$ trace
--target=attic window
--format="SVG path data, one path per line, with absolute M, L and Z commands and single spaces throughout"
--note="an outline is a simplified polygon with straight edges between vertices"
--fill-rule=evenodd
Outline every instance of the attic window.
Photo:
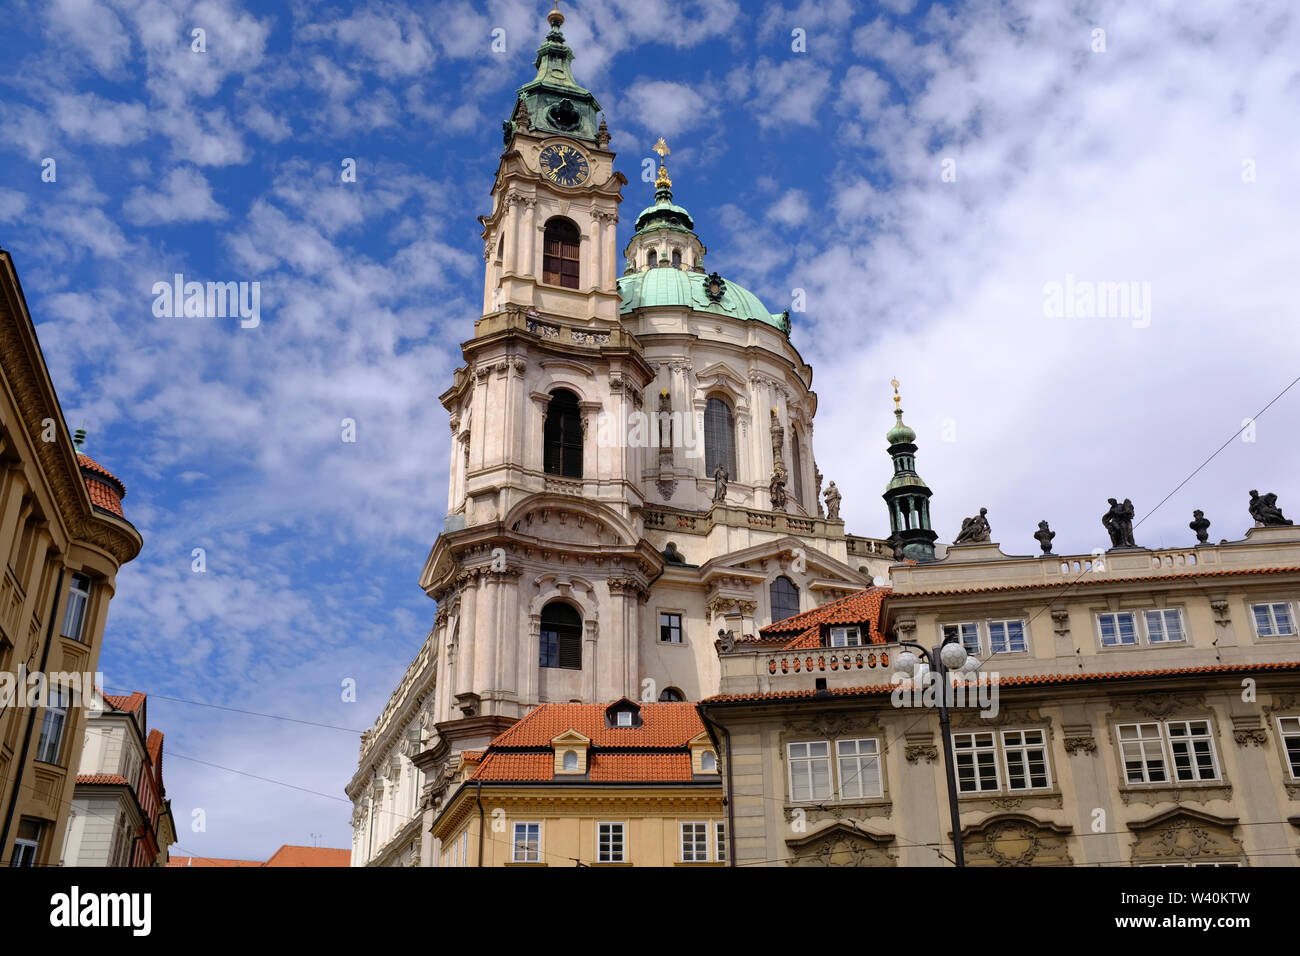
M 829 633 L 829 647 L 853 647 L 862 646 L 861 630 L 856 625 L 846 627 L 831 627 Z
M 701 769 L 705 772 L 717 772 L 717 762 L 716 755 L 712 750 L 704 752 L 701 756 Z
M 606 723 L 609 728 L 631 728 L 640 727 L 642 722 L 640 708 L 636 703 L 625 698 L 609 706 L 606 711 Z
M 576 751 L 569 750 L 564 753 L 563 758 L 562 769 L 566 771 L 578 771 L 578 755 Z

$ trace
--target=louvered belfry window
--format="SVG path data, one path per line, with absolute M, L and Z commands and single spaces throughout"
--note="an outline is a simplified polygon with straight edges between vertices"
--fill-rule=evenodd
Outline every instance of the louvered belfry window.
M 727 402 L 719 398 L 710 398 L 707 402 L 704 417 L 706 476 L 711 478 L 720 461 L 728 471 L 729 480 L 737 480 L 734 419 L 733 411 Z
M 540 631 L 540 667 L 582 669 L 582 619 L 578 612 L 571 606 L 561 601 L 553 601 L 542 609 Z
M 547 222 L 544 235 L 543 282 L 573 289 L 579 289 L 580 233 L 576 225 L 565 219 L 556 218 Z
M 790 471 L 793 487 L 793 495 L 795 502 L 802 507 L 807 508 L 804 496 L 803 477 L 800 444 L 800 437 L 797 428 L 792 425 L 790 432 L 791 450 L 791 462 Z
M 559 389 L 551 393 L 544 429 L 544 470 L 546 474 L 570 478 L 582 478 L 583 440 L 581 413 L 577 396 L 568 390 Z

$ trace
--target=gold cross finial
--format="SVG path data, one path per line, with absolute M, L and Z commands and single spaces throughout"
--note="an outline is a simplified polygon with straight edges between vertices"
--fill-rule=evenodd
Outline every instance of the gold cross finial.
M 665 189 L 671 189 L 672 183 L 667 171 L 664 159 L 671 151 L 667 145 L 662 135 L 651 149 L 660 155 L 660 166 L 655 183 L 656 190 Z
M 894 390 L 894 399 L 896 410 L 900 408 L 900 398 L 898 389 L 900 384 L 896 377 L 890 380 Z
M 560 0 L 554 0 L 554 9 L 548 13 L 548 20 L 552 25 L 557 27 L 563 24 L 564 20 L 564 16 L 559 9 L 559 4 Z
M 664 157 L 672 152 L 667 145 L 662 135 L 651 149 L 660 155 L 662 163 Z

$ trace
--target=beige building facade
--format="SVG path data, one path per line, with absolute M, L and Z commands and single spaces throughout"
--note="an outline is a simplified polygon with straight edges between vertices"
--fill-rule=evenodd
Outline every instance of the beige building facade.
M 0 589 L 0 797 L 0 860 L 18 865 L 54 865 L 60 860 L 105 623 L 119 568 L 138 554 L 143 540 L 121 511 L 125 488 L 118 479 L 79 450 L 66 426 L 11 257 L 0 249 L 0 446 L 0 546 L 6 557 Z M 64 675 L 51 682 L 41 675 Z
M 951 715 L 962 835 L 967 865 L 1170 865 L 1295 866 L 1300 844 L 1300 528 L 1254 526 L 1238 541 L 1178 549 L 1118 549 L 1086 556 L 1007 556 L 994 543 L 950 546 L 940 561 L 891 568 L 892 589 L 882 595 L 878 631 L 887 643 L 848 648 L 788 641 L 788 634 L 740 644 L 722 655 L 722 693 L 699 705 L 723 760 L 737 865 L 950 865 L 954 854 L 938 716 L 932 701 L 902 694 L 893 687 L 901 640 L 932 648 L 947 640 L 961 641 L 980 662 L 979 677 L 966 679 Z

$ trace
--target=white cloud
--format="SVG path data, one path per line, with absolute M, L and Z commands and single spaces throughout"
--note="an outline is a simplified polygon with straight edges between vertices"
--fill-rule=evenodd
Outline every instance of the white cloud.
M 690 84 L 640 77 L 627 86 L 619 112 L 628 120 L 649 131 L 651 136 L 674 137 L 687 130 L 695 129 L 716 114 L 709 95 L 704 95 Z
M 809 218 L 811 211 L 807 196 L 802 190 L 789 190 L 775 203 L 768 210 L 767 217 L 789 226 L 799 226 Z
M 203 174 L 193 167 L 177 167 L 167 172 L 157 192 L 137 186 L 123 204 L 123 211 L 129 221 L 140 226 L 162 225 L 224 219 L 227 214 L 224 208 L 214 200 L 210 186 Z

